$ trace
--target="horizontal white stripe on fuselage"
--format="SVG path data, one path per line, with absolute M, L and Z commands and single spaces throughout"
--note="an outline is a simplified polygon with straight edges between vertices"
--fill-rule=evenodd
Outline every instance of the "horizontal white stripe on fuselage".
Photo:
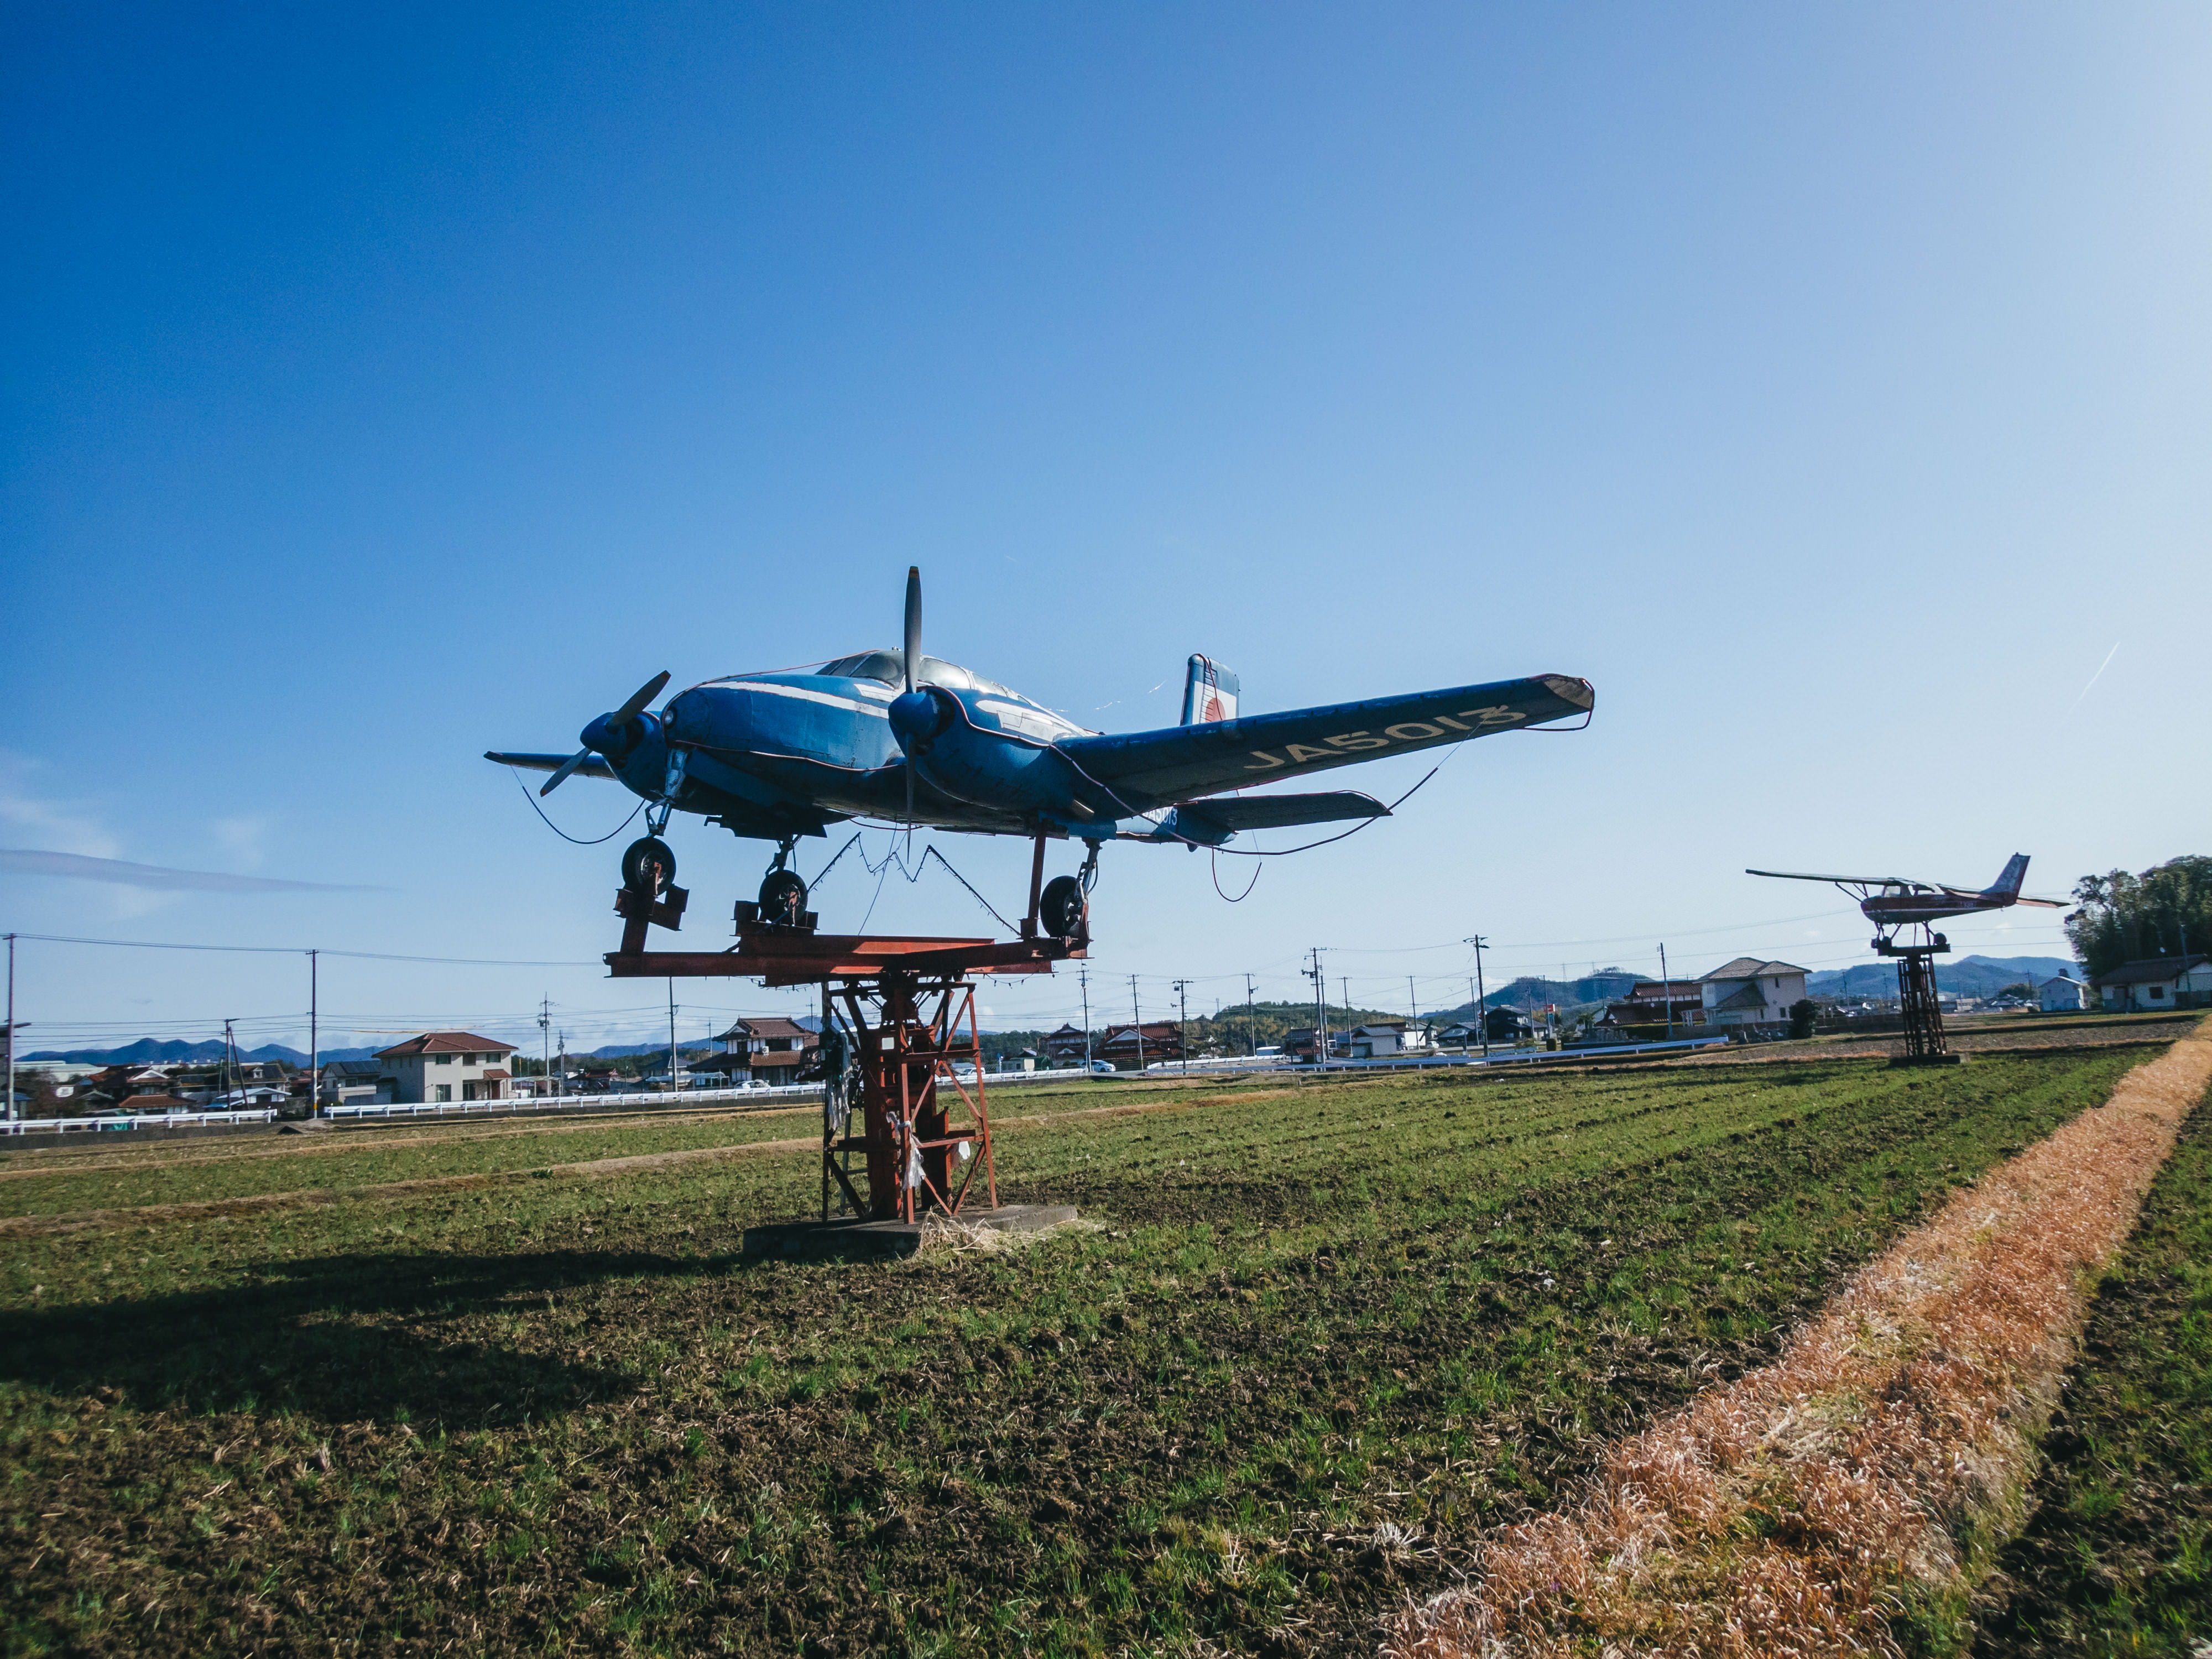
M 1045 711 L 999 699 L 986 697 L 976 700 L 975 709 L 995 716 L 1002 725 L 1048 741 L 1085 734 L 1084 729 Z
M 799 687 L 757 682 L 722 683 L 717 689 L 756 692 L 813 702 L 852 712 L 887 718 L 887 709 L 851 698 Z

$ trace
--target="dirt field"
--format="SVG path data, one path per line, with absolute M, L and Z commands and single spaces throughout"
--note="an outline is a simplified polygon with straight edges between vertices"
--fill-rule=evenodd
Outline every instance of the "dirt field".
M 1406 1076 L 1279 1088 L 1159 1084 L 1009 1094 L 1000 1121 L 1001 1189 L 1008 1199 L 1074 1200 L 1098 1224 L 1005 1254 L 933 1254 L 898 1266 L 741 1264 L 743 1227 L 802 1212 L 815 1192 L 804 1115 L 424 1129 L 77 1153 L 0 1166 L 0 1212 L 16 1218 L 0 1273 L 1 1518 L 9 1649 L 21 1653 L 390 1650 L 882 1653 L 1370 1650 L 1381 1614 L 1451 1580 L 1476 1528 L 1548 1504 L 1609 1437 L 1773 1352 L 1781 1333 L 1950 1189 L 2096 1100 L 2149 1048 L 2138 1042 L 1988 1054 L 1937 1074 L 1845 1058 L 1484 1079 Z

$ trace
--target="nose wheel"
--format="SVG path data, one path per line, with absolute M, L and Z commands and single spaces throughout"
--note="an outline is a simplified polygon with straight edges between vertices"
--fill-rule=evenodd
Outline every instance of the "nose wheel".
M 656 836 L 649 836 L 634 842 L 623 853 L 621 862 L 623 885 L 629 890 L 656 899 L 672 884 L 677 866 L 672 848 Z

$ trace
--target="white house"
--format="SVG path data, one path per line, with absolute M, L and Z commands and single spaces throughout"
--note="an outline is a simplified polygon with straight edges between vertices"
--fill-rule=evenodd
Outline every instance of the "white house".
M 818 1034 L 784 1018 L 759 1018 L 738 1020 L 715 1039 L 722 1044 L 722 1054 L 693 1060 L 692 1070 L 727 1072 L 734 1078 L 738 1073 L 750 1072 L 755 1079 L 774 1085 L 787 1085 L 811 1057 L 820 1041 Z
M 2212 994 L 2212 958 L 2193 954 L 2186 957 L 2159 957 L 2129 963 L 2094 979 L 2106 1011 L 2163 1011 L 2182 1006 L 2203 1006 L 2197 999 Z
M 2045 1012 L 2078 1012 L 2090 1006 L 2090 989 L 2087 985 L 2063 974 L 2045 981 L 2039 988 L 2040 1007 Z
M 1710 1025 L 1751 1027 L 1789 1023 L 1790 1006 L 1806 996 L 1807 969 L 1783 962 L 1747 957 L 1738 957 L 1700 977 L 1702 1023 Z
M 1356 1059 L 1384 1058 L 1428 1047 L 1426 1031 L 1410 1027 L 1407 1022 L 1389 1021 L 1363 1024 L 1350 1033 L 1350 1057 Z
M 374 1059 L 321 1062 L 320 1070 L 320 1098 L 324 1103 L 353 1105 L 374 1103 L 387 1077 L 382 1062 Z
M 381 1067 L 378 1088 L 395 1103 L 438 1103 L 507 1098 L 507 1057 L 515 1052 L 515 1047 L 464 1031 L 438 1031 L 422 1034 L 376 1054 Z

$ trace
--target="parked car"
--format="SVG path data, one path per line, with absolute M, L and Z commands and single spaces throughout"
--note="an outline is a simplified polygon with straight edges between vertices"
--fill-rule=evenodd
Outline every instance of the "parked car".
M 1103 1060 L 1094 1059 L 1088 1062 L 1088 1071 L 1094 1075 L 1113 1075 L 1116 1068 L 1109 1062 Z

